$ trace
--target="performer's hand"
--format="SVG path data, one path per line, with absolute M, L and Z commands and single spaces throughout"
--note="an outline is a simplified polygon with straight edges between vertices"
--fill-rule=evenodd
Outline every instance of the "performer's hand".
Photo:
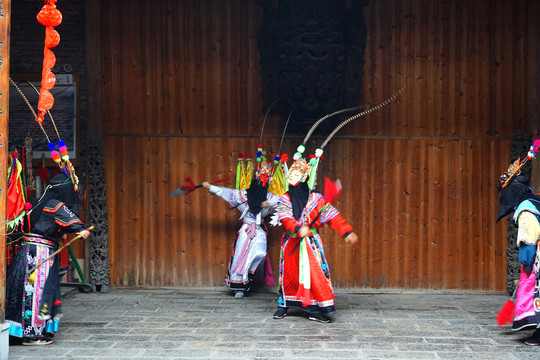
M 205 181 L 204 183 L 203 181 L 203 187 L 207 189 L 210 189 L 211 184 Z
M 263 201 L 260 206 L 262 208 L 267 208 L 269 206 L 269 202 L 267 201 Z
M 308 236 L 310 232 L 310 228 L 308 226 L 304 226 L 300 228 L 299 234 L 301 238 L 304 238 Z
M 78 236 L 79 234 L 82 238 L 87 239 L 89 237 L 90 233 L 88 230 L 84 230 L 82 231 L 77 233 Z
M 358 238 L 357 234 L 356 234 L 353 232 L 350 233 L 350 234 L 346 236 L 344 240 L 348 243 L 353 244 L 357 242 Z

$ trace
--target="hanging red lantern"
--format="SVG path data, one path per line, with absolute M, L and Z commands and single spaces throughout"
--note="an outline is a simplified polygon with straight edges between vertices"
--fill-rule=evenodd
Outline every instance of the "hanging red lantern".
M 42 77 L 41 88 L 45 90 L 49 90 L 53 88 L 55 84 L 56 78 L 55 74 L 49 69 L 47 69 L 43 75 L 42 73 Z
M 51 27 L 47 27 L 46 29 L 45 46 L 47 48 L 51 48 L 55 47 L 59 44 L 60 40 L 60 36 L 58 32 Z
M 51 109 L 54 104 L 54 98 L 50 91 L 54 86 L 56 81 L 56 77 L 51 70 L 56 63 L 56 57 L 50 48 L 56 47 L 60 41 L 60 34 L 52 28 L 59 25 L 62 21 L 62 14 L 56 7 L 56 0 L 44 0 L 45 4 L 37 15 L 37 19 L 40 24 L 46 27 L 45 36 L 45 41 L 41 88 L 38 103 L 38 115 L 35 120 L 41 125 L 46 111 Z
M 44 89 L 41 89 L 40 92 L 38 104 L 38 109 L 44 111 L 51 109 L 54 103 L 54 99 L 52 94 L 48 90 Z
M 49 49 L 44 49 L 44 55 L 43 66 L 42 75 L 46 73 L 46 71 L 50 71 L 54 66 L 56 62 L 56 57 L 54 53 Z
M 36 15 L 37 19 L 40 24 L 47 27 L 51 26 L 54 27 L 59 25 L 62 21 L 62 15 L 60 11 L 55 7 L 56 0 L 46 0 L 46 4 L 42 7 L 41 11 Z

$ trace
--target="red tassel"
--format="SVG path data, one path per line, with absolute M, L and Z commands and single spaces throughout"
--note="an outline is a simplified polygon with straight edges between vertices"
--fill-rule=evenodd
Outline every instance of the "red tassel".
M 195 190 L 195 185 L 191 179 L 190 177 L 186 177 L 185 181 L 188 183 L 188 188 L 186 189 L 189 189 L 191 191 Z
M 49 173 L 47 168 L 43 165 L 42 166 L 38 171 L 37 176 L 41 177 L 42 181 L 43 179 L 44 186 L 48 183 L 49 179 Z
M 498 314 L 497 315 L 497 320 L 499 327 L 510 324 L 513 320 L 515 304 L 512 300 L 508 300 L 502 307 Z

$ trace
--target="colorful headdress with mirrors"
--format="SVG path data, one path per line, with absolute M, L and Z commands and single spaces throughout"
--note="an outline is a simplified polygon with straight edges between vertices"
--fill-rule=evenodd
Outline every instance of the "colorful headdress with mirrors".
M 253 158 L 249 155 L 244 158 L 243 152 L 238 154 L 237 161 L 236 188 L 246 190 L 251 186 L 251 181 L 254 177 L 262 186 L 268 186 L 268 191 L 280 196 L 286 191 L 284 182 L 285 178 L 283 166 L 283 159 L 285 163 L 288 158 L 286 154 L 280 155 L 280 153 L 286 131 L 292 112 L 289 115 L 283 131 L 278 152 L 274 157 L 273 162 L 268 162 L 266 156 L 267 154 L 263 147 L 262 143 L 265 125 L 271 108 L 283 97 L 279 97 L 269 107 L 266 112 L 261 129 L 261 133 L 259 143 L 256 154 L 255 165 L 253 162 Z

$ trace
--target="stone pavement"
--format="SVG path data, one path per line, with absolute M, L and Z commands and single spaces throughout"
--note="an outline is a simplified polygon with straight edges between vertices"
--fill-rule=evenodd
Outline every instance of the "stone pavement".
M 508 297 L 480 293 L 383 290 L 337 290 L 336 295 L 336 306 L 338 310 L 330 324 L 311 322 L 302 312 L 291 310 L 286 318 L 279 320 L 271 319 L 276 306 L 274 289 L 262 289 L 242 299 L 235 299 L 226 287 L 214 288 L 177 288 L 141 289 L 113 288 L 110 293 L 84 293 L 70 291 L 63 306 L 64 312 L 59 331 L 52 345 L 40 347 L 10 346 L 9 360 L 63 359 L 334 359 L 540 359 L 540 347 L 525 346 L 521 341 L 531 335 L 532 330 L 515 333 L 506 328 L 498 329 L 495 316 Z

